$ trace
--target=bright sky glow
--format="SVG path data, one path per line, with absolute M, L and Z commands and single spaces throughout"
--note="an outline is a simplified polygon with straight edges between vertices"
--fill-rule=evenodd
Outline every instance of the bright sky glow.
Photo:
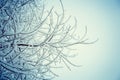
M 97 43 L 89 45 L 78 45 L 74 48 L 78 49 L 74 52 L 77 52 L 79 56 L 75 57 L 75 58 L 72 62 L 76 63 L 74 64 L 79 64 L 83 66 L 79 68 L 73 68 L 72 66 L 72 71 L 66 70 L 67 69 L 62 69 L 57 71 L 60 75 L 60 77 L 54 79 L 57 80 L 119 80 L 120 78 L 120 56 L 120 52 L 119 47 L 120 49 L 120 44 L 119 40 L 120 40 L 119 36 L 120 28 L 120 1 L 118 0 L 63 0 L 63 2 L 67 16 L 68 15 L 76 16 L 78 23 L 80 29 L 76 30 L 78 31 L 78 34 L 82 29 L 83 31 L 85 26 L 87 26 L 88 30 L 88 32 L 87 36 L 90 40 L 94 40 L 99 37 L 99 41 Z M 58 3 L 56 2 L 52 1 L 54 2 L 52 3 Z

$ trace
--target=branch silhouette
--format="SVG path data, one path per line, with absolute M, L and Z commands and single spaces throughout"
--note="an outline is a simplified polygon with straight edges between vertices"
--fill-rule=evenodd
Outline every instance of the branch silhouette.
M 72 63 L 69 59 L 70 57 L 68 53 L 66 56 L 66 51 L 64 50 L 68 49 L 70 51 L 69 47 L 79 44 L 92 44 L 96 42 L 96 41 L 91 42 L 87 42 L 86 36 L 87 32 L 87 28 L 85 26 L 85 32 L 82 36 L 77 38 L 74 34 L 76 30 L 77 26 L 77 21 L 75 17 L 74 20 L 74 25 L 70 25 L 71 16 L 67 17 L 65 15 L 64 4 L 63 6 L 62 0 L 59 0 L 61 11 L 57 12 L 55 9 L 55 6 L 51 7 L 50 9 L 46 9 L 46 5 L 44 1 L 45 0 L 0 0 L 0 51 L 0 80 L 51 80 L 58 75 L 52 71 L 54 69 L 63 67 L 63 63 L 69 70 L 71 70 L 70 65 L 77 67 L 79 67 L 79 66 Z

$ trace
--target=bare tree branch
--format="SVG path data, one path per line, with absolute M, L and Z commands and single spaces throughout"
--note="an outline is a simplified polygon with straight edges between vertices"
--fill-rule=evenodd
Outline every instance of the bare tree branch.
M 66 54 L 65 49 L 74 45 L 81 44 L 92 44 L 96 42 L 97 40 L 92 42 L 88 42 L 88 40 L 86 37 L 87 31 L 87 27 L 85 27 L 85 32 L 82 37 L 77 39 L 74 35 L 75 32 L 77 28 L 77 21 L 75 17 L 74 20 L 74 25 L 72 25 L 68 22 L 73 18 L 70 16 L 66 17 L 65 14 L 64 6 L 62 2 L 62 0 L 59 0 L 60 5 L 61 9 L 61 12 L 57 12 L 55 9 L 55 6 L 50 8 L 49 10 L 45 8 L 48 5 L 45 5 L 44 0 L 0 0 L 1 1 L 0 6 L 0 80 L 50 80 L 58 76 L 52 69 L 59 68 L 63 67 L 62 63 L 63 64 L 70 70 L 71 70 L 70 65 L 77 67 L 79 67 L 80 66 L 74 64 L 68 59 L 72 56 L 70 56 Z

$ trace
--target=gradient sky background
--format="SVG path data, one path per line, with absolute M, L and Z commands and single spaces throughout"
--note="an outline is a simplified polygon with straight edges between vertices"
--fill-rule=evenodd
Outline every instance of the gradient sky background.
M 93 41 L 97 39 L 98 38 L 99 39 L 96 43 L 87 45 L 82 45 L 82 44 L 74 46 L 75 51 L 73 51 L 73 53 L 77 53 L 79 55 L 71 59 L 74 64 L 83 65 L 80 67 L 75 67 L 71 66 L 71 70 L 72 69 L 70 72 L 67 68 L 57 69 L 55 69 L 54 72 L 60 76 L 54 79 L 55 80 L 120 80 L 120 0 L 62 0 L 64 5 L 65 11 L 66 16 L 72 15 L 74 18 L 74 16 L 77 18 L 78 26 L 76 33 L 79 33 L 78 34 L 85 31 L 85 27 L 86 25 L 88 29 L 87 33 L 87 39 L 88 37 L 90 41 Z M 55 6 L 54 8 L 59 11 L 61 9 L 60 5 L 59 0 L 45 0 L 48 1 L 48 4 L 46 3 L 49 9 L 50 8 L 52 8 L 48 6 Z
M 72 71 L 70 71 L 67 69 L 61 69 L 57 71 L 56 71 L 59 75 L 60 77 L 53 79 L 56 80 L 120 80 L 120 34 L 120 0 L 63 0 L 64 8 L 65 6 L 65 11 L 67 14 L 68 15 L 76 16 L 76 17 L 78 21 L 78 25 L 84 30 L 84 28 L 86 25 L 88 29 L 88 33 L 87 36 L 90 40 L 94 40 L 99 37 L 99 41 L 94 44 L 88 45 L 78 45 L 74 48 L 78 49 L 74 52 L 78 53 L 78 56 L 74 58 L 73 63 L 82 65 L 83 66 L 78 68 L 72 67 Z M 51 0 L 53 1 L 49 4 L 56 3 L 54 4 L 58 5 L 58 2 L 55 2 L 55 0 Z M 78 29 L 78 34 L 80 31 L 80 29 Z

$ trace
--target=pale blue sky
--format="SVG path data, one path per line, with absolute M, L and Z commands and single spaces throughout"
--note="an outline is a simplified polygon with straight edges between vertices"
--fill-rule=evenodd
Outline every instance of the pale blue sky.
M 120 34 L 120 0 L 62 0 L 65 10 L 65 15 L 68 16 L 70 15 L 77 18 L 78 26 L 76 32 L 78 34 L 85 31 L 85 27 L 86 25 L 88 29 L 86 38 L 89 38 L 90 41 L 93 41 L 97 39 L 98 38 L 99 39 L 96 43 L 88 45 L 77 45 L 72 48 L 77 49 L 72 53 L 76 53 L 79 55 L 75 57 L 70 60 L 75 64 L 82 65 L 81 67 L 75 67 L 71 66 L 72 71 L 69 71 L 66 67 L 61 69 L 54 69 L 53 71 L 60 76 L 54 79 L 55 80 L 120 80 Z M 47 5 L 46 4 L 45 9 L 51 8 L 51 6 L 54 6 L 54 10 L 59 12 L 60 11 L 61 13 L 61 8 L 59 0 L 45 0 Z M 38 35 L 34 35 L 37 36 L 36 41 L 39 41 Z M 33 18 L 33 24 L 37 22 Z M 69 23 L 72 24 L 73 20 Z M 39 14 L 38 12 L 38 16 L 40 16 Z M 22 29 L 24 29 L 23 28 L 19 27 Z M 29 28 L 24 28 L 26 29 L 28 29 Z M 37 14 L 36 11 L 35 14 Z M 24 14 L 27 15 L 29 14 Z M 27 20 L 23 21 L 24 22 Z
M 77 68 L 72 67 L 72 71 L 65 69 L 58 70 L 59 75 L 60 77 L 53 79 L 56 80 L 120 80 L 120 34 L 120 0 L 63 0 L 63 2 L 67 15 L 71 15 L 76 16 L 76 17 L 78 21 L 78 25 L 81 27 L 87 26 L 88 28 L 88 36 L 90 40 L 94 39 L 99 38 L 99 40 L 97 43 L 90 45 L 80 45 L 75 48 L 77 48 L 77 52 L 80 54 L 73 60 L 73 62 L 84 66 Z M 79 30 L 78 28 L 78 32 L 79 34 Z

